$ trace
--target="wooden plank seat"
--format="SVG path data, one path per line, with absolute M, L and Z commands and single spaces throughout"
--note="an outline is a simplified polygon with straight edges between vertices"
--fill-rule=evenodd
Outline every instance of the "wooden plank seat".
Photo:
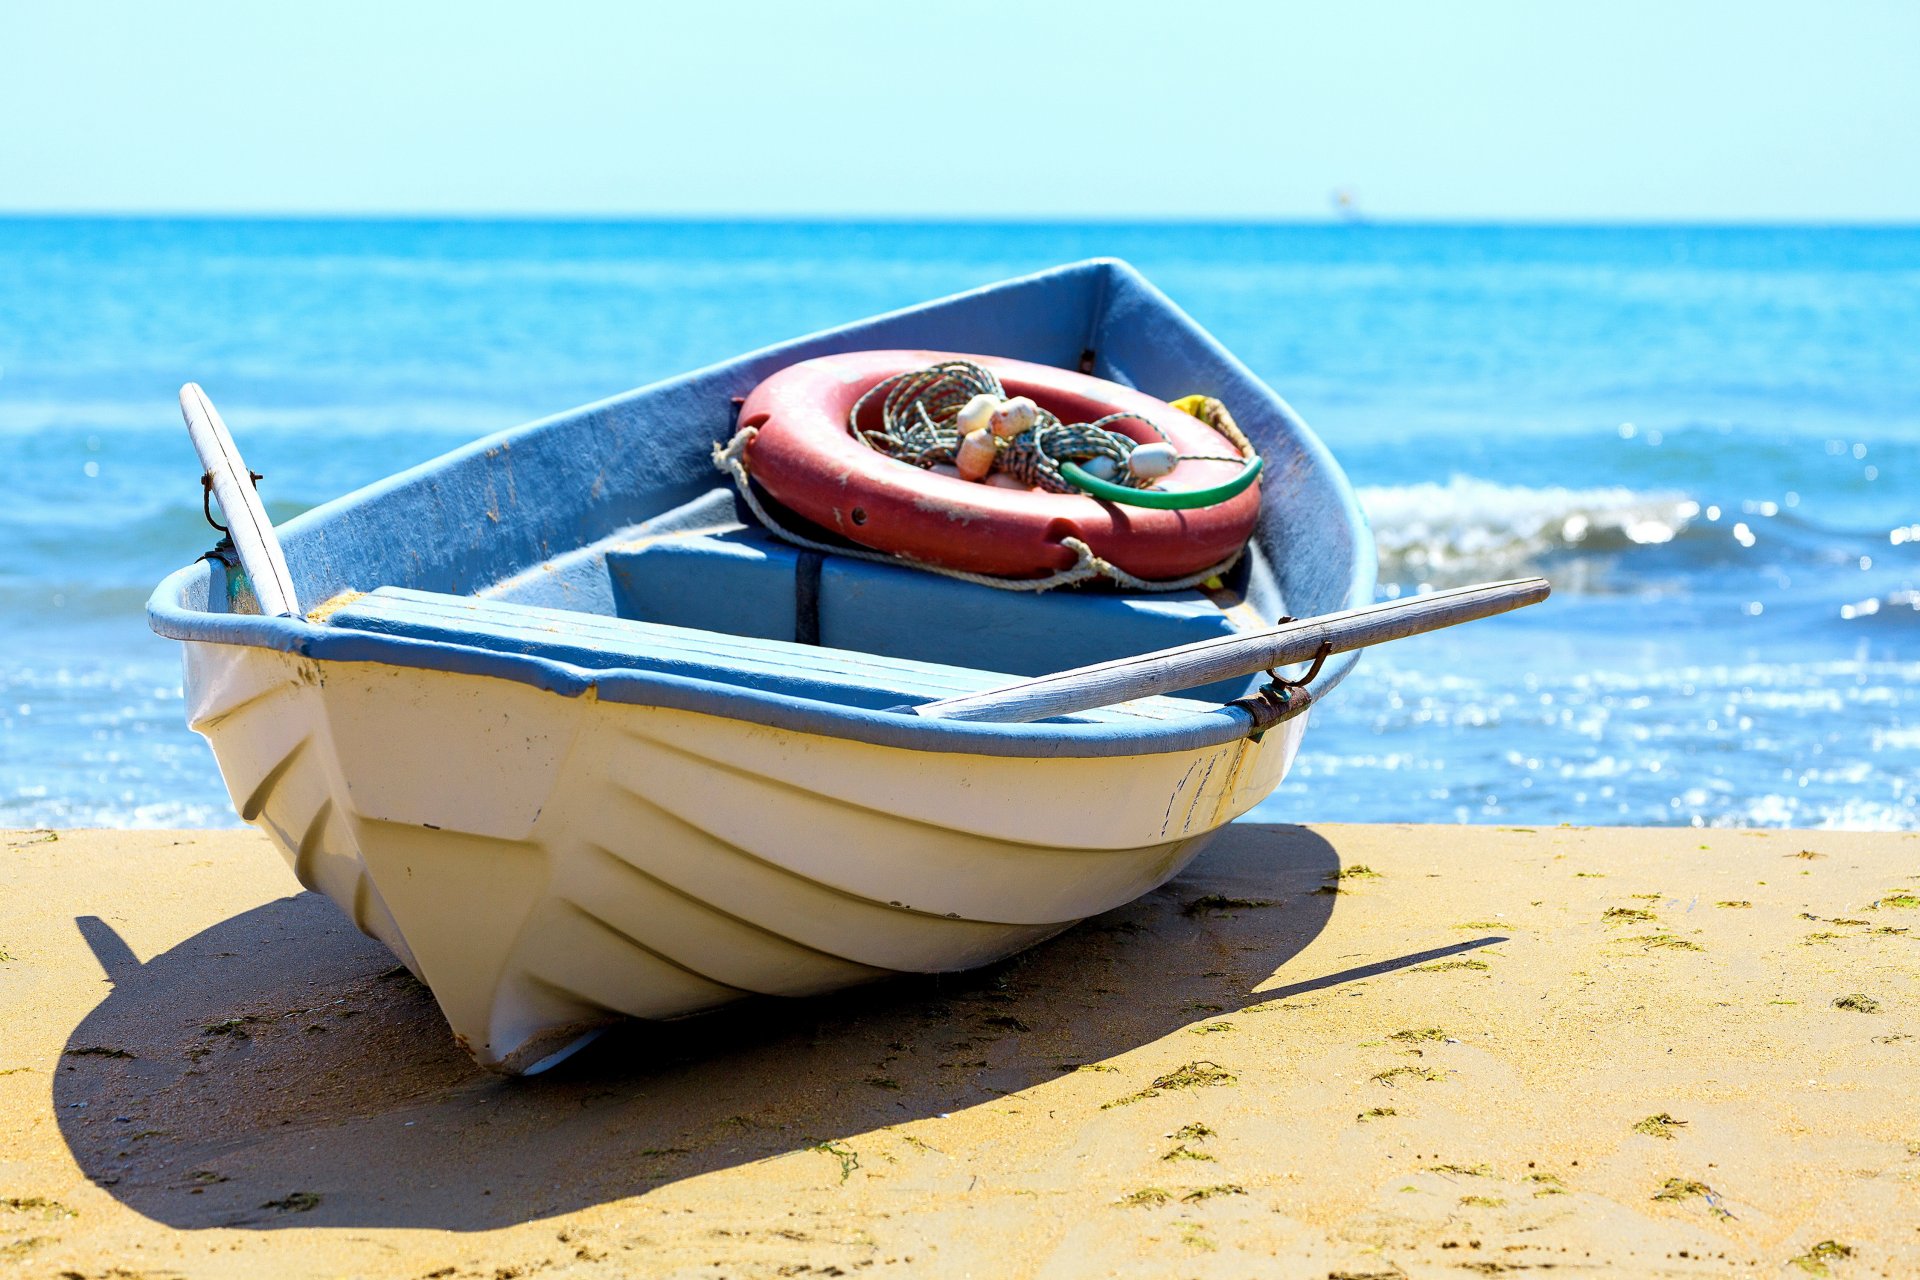
M 1015 682 L 1019 676 L 773 639 L 746 636 L 484 598 L 384 587 L 333 608 L 326 621 L 329 626 L 535 656 L 584 668 L 643 670 L 747 687 L 839 704 L 879 709 L 985 691 Z M 1177 697 L 1156 697 L 1060 718 L 1065 722 L 1100 723 L 1171 719 L 1211 711 L 1215 704 Z

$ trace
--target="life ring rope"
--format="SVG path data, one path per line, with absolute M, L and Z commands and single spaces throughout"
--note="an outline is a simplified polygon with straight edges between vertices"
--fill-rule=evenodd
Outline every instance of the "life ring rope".
M 1009 578 L 954 569 L 901 555 L 819 542 L 786 527 L 769 512 L 753 490 L 745 456 L 758 431 L 753 427 L 742 427 L 726 443 L 715 445 L 711 453 L 715 468 L 731 478 L 744 504 L 764 528 L 784 541 L 809 550 L 883 564 L 903 565 L 981 586 L 1010 591 L 1039 592 L 1104 579 L 1126 590 L 1160 593 L 1191 590 L 1234 569 L 1245 553 L 1244 546 L 1214 565 L 1177 579 L 1155 580 L 1135 576 L 1097 555 L 1087 543 L 1076 537 L 1064 537 L 1059 544 L 1074 554 L 1075 563 L 1044 578 Z

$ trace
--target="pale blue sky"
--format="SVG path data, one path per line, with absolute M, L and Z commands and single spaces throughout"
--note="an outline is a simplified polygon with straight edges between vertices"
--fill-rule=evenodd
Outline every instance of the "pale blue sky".
M 1146 3 L 936 2 L 659 5 L 597 3 L 95 4 L 8 1 L 0 12 L 0 211 L 837 215 L 1327 217 L 1330 191 L 1348 187 L 1374 217 L 1438 219 L 1920 221 L 1920 4 L 1656 3 Z

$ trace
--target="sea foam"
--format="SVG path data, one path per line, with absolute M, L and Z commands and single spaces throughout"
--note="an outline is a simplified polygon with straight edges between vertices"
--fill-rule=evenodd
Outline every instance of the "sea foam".
M 1458 475 L 1446 482 L 1360 489 L 1358 497 L 1372 522 L 1380 554 L 1382 581 L 1411 581 L 1442 585 L 1522 572 L 1535 567 L 1542 558 L 1556 552 L 1607 551 L 1672 542 L 1701 516 L 1701 504 L 1682 492 L 1642 493 L 1625 487 L 1575 488 L 1514 486 Z

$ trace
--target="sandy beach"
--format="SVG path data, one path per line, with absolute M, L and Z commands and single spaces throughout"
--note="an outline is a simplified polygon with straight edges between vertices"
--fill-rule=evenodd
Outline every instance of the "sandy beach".
M 1917 1275 L 1920 1254 L 1920 834 L 1239 825 L 1171 885 L 994 970 L 619 1032 L 546 1078 L 512 1081 L 477 1073 L 456 1050 L 424 989 L 321 899 L 304 893 L 254 832 L 13 832 L 0 837 L 0 1273 L 34 1277 L 517 1276 L 1444 1276 L 1542 1271 L 1647 1275 Z

